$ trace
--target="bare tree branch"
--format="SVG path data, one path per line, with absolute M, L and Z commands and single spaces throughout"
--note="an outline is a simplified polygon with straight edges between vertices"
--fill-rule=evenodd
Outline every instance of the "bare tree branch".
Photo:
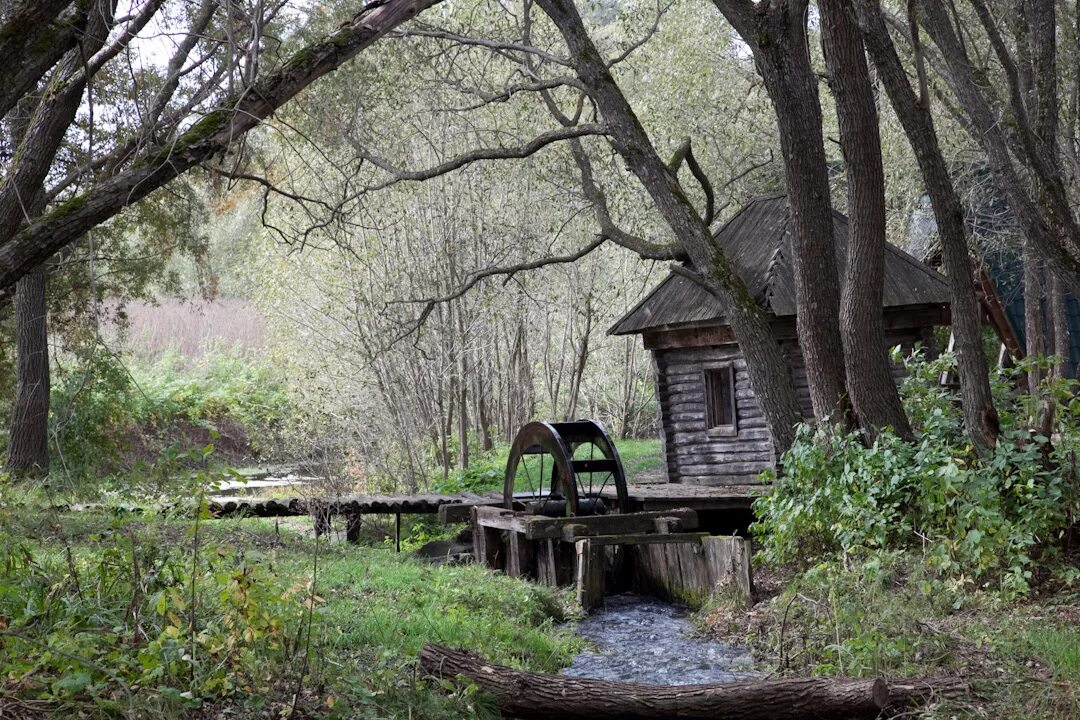
M 667 244 L 655 243 L 626 232 L 617 226 L 611 215 L 606 196 L 595 180 L 590 159 L 579 141 L 575 140 L 570 143 L 571 151 L 580 171 L 583 193 L 591 205 L 596 219 L 600 226 L 600 235 L 646 259 L 660 260 L 685 259 L 686 255 L 675 243 Z
M 503 42 L 467 36 L 428 26 L 421 26 L 391 34 L 390 37 L 406 38 L 412 36 L 446 40 L 462 45 L 481 47 L 496 51 L 535 56 L 545 61 L 565 67 L 570 67 L 569 61 L 558 57 L 537 47 L 521 43 Z
M 546 257 L 507 266 L 489 268 L 473 273 L 465 282 L 449 293 L 435 298 L 391 301 L 391 304 L 425 304 L 416 320 L 410 325 L 408 329 L 394 340 L 391 345 L 401 341 L 419 330 L 436 307 L 441 304 L 460 298 L 485 278 L 496 276 L 505 276 L 504 284 L 510 281 L 517 273 L 533 270 L 552 265 L 574 263 L 601 246 L 608 239 L 602 235 L 598 235 L 581 249 L 568 254 Z
M 584 124 L 549 131 L 542 133 L 523 145 L 514 147 L 482 148 L 459 155 L 435 166 L 426 169 L 410 171 L 398 168 L 355 143 L 354 148 L 365 159 L 394 177 L 366 188 L 366 192 L 378 191 L 404 181 L 423 181 L 444 175 L 476 162 L 488 160 L 523 159 L 556 142 L 589 136 L 606 134 L 606 127 L 600 124 Z
M 695 179 L 699 182 L 706 197 L 706 206 L 703 220 L 706 225 L 710 225 L 715 217 L 715 197 L 712 185 L 707 175 L 701 167 L 693 153 L 691 140 L 688 136 L 677 150 L 669 163 L 669 168 L 677 176 L 682 163 L 686 163 Z

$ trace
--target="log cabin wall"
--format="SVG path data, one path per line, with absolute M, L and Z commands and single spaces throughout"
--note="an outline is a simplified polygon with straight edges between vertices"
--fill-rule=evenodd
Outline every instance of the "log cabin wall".
M 775 460 L 771 437 L 747 377 L 745 360 L 737 344 L 655 350 L 657 392 L 662 418 L 663 435 L 669 482 L 710 485 L 754 483 L 760 471 L 773 466 Z M 705 390 L 703 372 L 708 366 L 729 362 L 734 370 L 736 417 L 736 434 L 727 436 L 711 433 L 707 427 Z
M 757 483 L 760 472 L 774 467 L 776 460 L 771 440 L 763 415 L 749 383 L 744 357 L 737 343 L 707 344 L 685 347 L 670 347 L 688 339 L 686 335 L 661 337 L 654 335 L 645 342 L 652 347 L 659 409 L 661 416 L 663 455 L 669 482 L 705 485 L 728 485 Z M 736 429 L 734 433 L 718 433 L 708 428 L 704 370 L 730 364 L 734 372 Z M 797 394 L 806 417 L 813 417 L 803 357 L 795 338 L 780 339 L 781 347 L 791 368 Z M 926 343 L 932 336 L 928 328 L 892 328 L 887 333 L 888 347 L 899 345 L 908 354 L 918 342 Z M 726 336 L 713 331 L 698 331 L 697 338 L 719 339 Z M 904 376 L 903 365 L 896 365 L 893 373 L 898 381 Z

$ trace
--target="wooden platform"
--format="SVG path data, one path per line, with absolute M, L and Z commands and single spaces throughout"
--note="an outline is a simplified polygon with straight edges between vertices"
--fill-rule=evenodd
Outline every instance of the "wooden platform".
M 401 514 L 438 514 L 443 522 L 452 523 L 468 522 L 470 508 L 474 506 L 503 506 L 502 494 L 481 494 L 463 493 L 454 495 L 434 494 L 402 495 L 355 495 L 336 497 L 257 498 L 245 496 L 215 496 L 207 499 L 211 517 L 257 516 L 263 517 L 311 515 L 317 512 L 329 515 Z M 633 511 L 649 511 L 682 508 L 709 510 L 749 509 L 754 500 L 769 489 L 766 485 L 702 486 L 659 483 L 644 485 L 629 485 L 628 491 Z M 608 500 L 615 501 L 615 489 L 609 488 L 601 494 Z
M 676 508 L 691 508 L 697 510 L 749 509 L 755 499 L 768 492 L 769 486 L 751 484 L 706 486 L 672 483 L 659 483 L 644 485 L 628 485 L 628 492 L 634 511 L 646 511 Z M 603 497 L 615 498 L 615 490 L 604 490 Z

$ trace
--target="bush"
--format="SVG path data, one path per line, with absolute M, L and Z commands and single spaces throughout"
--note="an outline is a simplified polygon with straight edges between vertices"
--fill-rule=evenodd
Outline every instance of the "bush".
M 54 467 L 76 480 L 106 476 L 149 465 L 172 447 L 200 446 L 214 440 L 219 452 L 234 461 L 274 453 L 274 434 L 291 408 L 286 389 L 269 367 L 239 354 L 211 353 L 190 367 L 176 354 L 167 354 L 153 363 L 128 366 L 111 352 L 99 351 L 59 375 L 52 390 Z
M 917 437 L 914 443 L 906 443 L 890 432 L 883 432 L 869 445 L 860 433 L 845 434 L 833 427 L 800 427 L 797 441 L 781 461 L 772 492 L 754 505 L 760 520 L 753 529 L 763 543 L 764 559 L 777 563 L 813 560 L 897 548 L 919 548 L 939 581 L 959 586 L 973 582 L 996 586 L 1009 595 L 1029 590 L 1033 552 L 1048 553 L 1072 522 L 1079 503 L 1074 470 L 1080 403 L 1073 399 L 1071 383 L 1048 381 L 1036 399 L 1010 391 L 1019 370 L 999 374 L 993 383 L 1003 431 L 995 450 L 980 458 L 962 429 L 958 398 L 935 381 L 953 360 L 947 355 L 931 362 L 916 358 L 908 361 L 909 375 L 900 389 Z M 1043 400 L 1056 404 L 1054 442 L 1023 427 Z
M 156 520 L 152 528 L 135 518 L 89 516 L 72 518 L 21 517 L 8 508 L 0 512 L 0 674 L 7 692 L 16 692 L 23 700 L 52 707 L 92 707 L 100 714 L 142 718 L 161 711 L 171 714 L 225 697 L 258 707 L 263 697 L 296 662 L 303 663 L 305 631 L 310 632 L 308 602 L 316 602 L 308 579 L 291 577 L 223 543 L 201 538 L 199 520 Z M 190 476 L 189 496 L 199 498 L 214 477 L 202 470 Z M 83 535 L 79 544 L 70 540 L 75 533 Z M 210 452 L 199 453 L 205 463 Z

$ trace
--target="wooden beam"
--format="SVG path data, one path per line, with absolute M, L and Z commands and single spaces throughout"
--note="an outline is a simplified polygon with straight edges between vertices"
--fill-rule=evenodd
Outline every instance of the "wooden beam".
M 697 512 L 688 508 L 674 508 L 669 510 L 593 516 L 579 516 L 563 518 L 551 518 L 532 516 L 518 519 L 523 520 L 526 538 L 532 540 L 551 538 L 563 539 L 563 529 L 568 526 L 579 526 L 574 530 L 573 538 L 602 535 L 652 532 L 655 519 L 661 517 L 674 517 L 680 520 L 684 529 L 693 529 L 699 527 Z M 480 522 L 488 524 L 487 517 L 481 517 Z M 506 518 L 497 518 L 498 522 L 506 522 Z
M 701 543 L 710 535 L 706 532 L 690 533 L 638 534 L 625 534 L 592 536 L 587 539 L 600 546 L 624 545 L 647 545 L 693 543 Z
M 605 559 L 604 545 L 594 542 L 592 537 L 575 541 L 575 573 L 577 602 L 585 611 L 589 611 L 601 605 L 603 601 L 604 589 Z

